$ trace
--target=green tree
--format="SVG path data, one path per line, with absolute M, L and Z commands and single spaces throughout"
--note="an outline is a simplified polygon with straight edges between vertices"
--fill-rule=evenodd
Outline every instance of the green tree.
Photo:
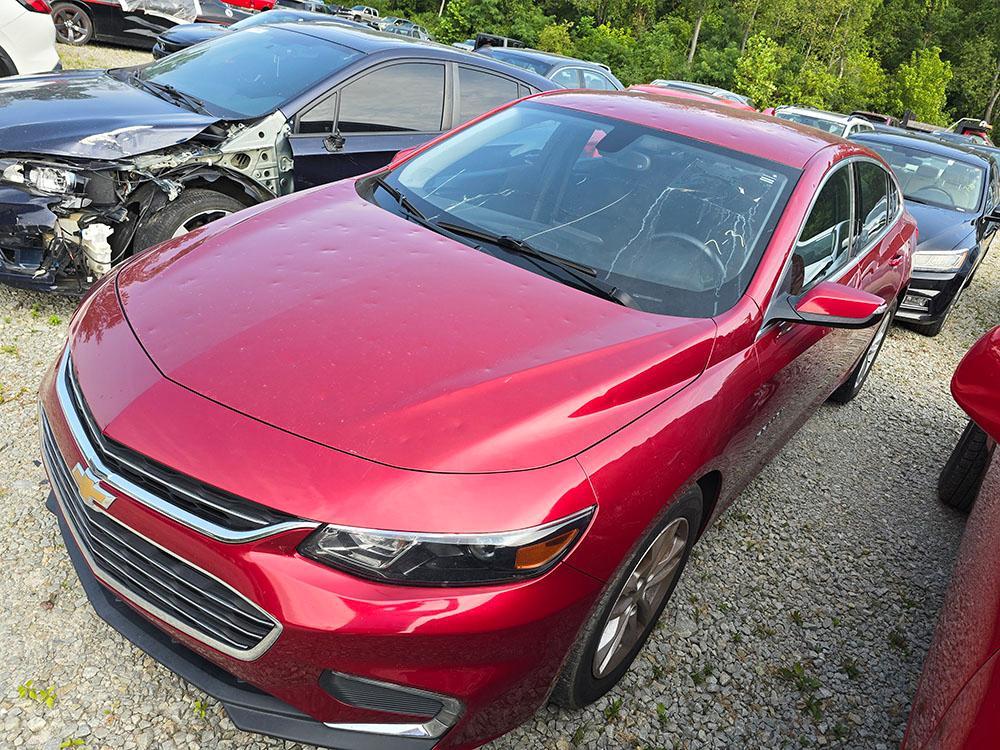
M 547 26 L 539 33 L 538 48 L 542 50 L 558 54 L 569 55 L 573 53 L 573 42 L 570 36 L 568 24 L 564 23 L 555 23 Z
M 594 26 L 591 19 L 583 18 L 579 26 L 580 35 L 575 44 L 575 53 L 577 57 L 608 65 L 626 84 L 637 82 L 635 51 L 637 46 L 636 38 L 627 30 L 606 24 Z
M 941 59 L 941 49 L 935 46 L 929 48 L 913 50 L 909 62 L 900 65 L 895 76 L 899 90 L 900 102 L 903 108 L 912 112 L 915 119 L 935 124 L 947 124 L 947 117 L 945 111 L 947 88 L 952 77 L 951 64 Z
M 759 108 L 774 105 L 778 78 L 782 65 L 782 48 L 771 38 L 759 34 L 749 37 L 745 50 L 737 62 L 734 74 L 734 84 L 737 92 L 749 96 Z

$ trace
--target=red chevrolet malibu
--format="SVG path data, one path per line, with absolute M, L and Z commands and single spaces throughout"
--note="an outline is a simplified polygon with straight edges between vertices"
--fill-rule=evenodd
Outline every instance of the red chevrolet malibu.
M 996 554 L 1000 541 L 1000 461 L 991 460 L 1000 437 L 1000 326 L 982 337 L 961 362 L 952 381 L 952 394 L 971 419 L 941 475 L 940 488 L 942 500 L 958 509 L 971 512 L 941 616 L 916 697 L 904 746 L 905 750 L 993 750 L 1000 745 L 1000 563 Z
M 92 292 L 73 319 L 68 345 L 41 387 L 44 454 L 67 547 L 97 611 L 139 647 L 223 702 L 237 726 L 337 748 L 472 748 L 513 728 L 548 700 L 579 707 L 613 689 L 643 647 L 701 534 L 823 401 L 852 399 L 869 374 L 909 274 L 915 232 L 892 174 L 877 156 L 857 145 L 752 113 L 635 93 L 561 92 L 509 105 L 372 174 L 262 205 L 170 241 L 124 265 Z

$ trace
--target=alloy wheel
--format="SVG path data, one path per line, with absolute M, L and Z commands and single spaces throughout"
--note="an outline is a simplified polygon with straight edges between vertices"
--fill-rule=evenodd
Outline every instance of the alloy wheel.
M 172 235 L 173 239 L 184 235 L 193 230 L 231 214 L 233 212 L 226 210 L 209 210 L 197 213 L 192 216 L 183 222 Z
M 58 8 L 53 15 L 58 39 L 62 42 L 76 45 L 84 42 L 90 36 L 90 20 L 84 11 L 76 7 L 68 5 Z
M 679 518 L 664 528 L 651 543 L 630 573 L 611 609 L 599 640 L 592 666 L 593 677 L 600 679 L 611 673 L 623 662 L 658 614 L 662 603 L 679 573 L 690 536 L 689 524 L 685 518 Z

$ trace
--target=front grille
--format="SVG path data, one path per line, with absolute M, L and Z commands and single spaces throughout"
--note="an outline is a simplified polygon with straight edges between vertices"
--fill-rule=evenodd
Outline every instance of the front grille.
M 280 625 L 268 614 L 221 581 L 138 534 L 108 514 L 85 503 L 78 490 L 71 471 L 59 452 L 44 411 L 41 415 L 43 454 L 53 486 L 67 522 L 89 563 L 113 590 L 163 621 L 223 652 L 241 659 L 254 659 L 270 646 L 280 633 Z
M 98 428 L 78 386 L 72 362 L 65 369 L 65 380 L 72 408 L 86 433 L 86 438 L 107 468 L 151 494 L 192 515 L 226 529 L 239 532 L 256 531 L 299 521 L 295 517 L 266 507 L 198 481 L 178 472 L 104 436 Z

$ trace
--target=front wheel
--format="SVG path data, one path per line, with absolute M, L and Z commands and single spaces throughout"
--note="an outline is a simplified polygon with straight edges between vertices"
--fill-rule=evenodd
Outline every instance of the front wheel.
M 993 448 L 985 432 L 973 422 L 969 421 L 940 475 L 938 489 L 940 499 L 945 504 L 965 514 L 971 510 L 986 473 L 991 457 Z
M 93 38 L 94 30 L 93 21 L 88 13 L 83 8 L 71 3 L 54 3 L 51 8 L 53 21 L 56 29 L 57 42 L 78 46 L 86 45 Z
M 242 209 L 246 205 L 227 195 L 210 190 L 198 188 L 189 188 L 182 191 L 174 200 L 169 202 L 140 225 L 136 232 L 132 250 L 137 252 L 164 241 L 184 235 L 188 232 Z
M 701 492 L 693 487 L 670 505 L 668 510 L 643 538 L 607 588 L 590 619 L 584 626 L 561 674 L 551 697 L 554 703 L 569 708 L 579 708 L 595 701 L 615 686 L 626 672 L 652 632 L 681 575 L 700 527 L 703 505 Z
M 831 395 L 829 400 L 836 403 L 845 404 L 853 400 L 861 391 L 871 371 L 875 361 L 883 345 L 892 322 L 895 308 L 890 308 L 885 314 L 865 352 L 847 380 Z

